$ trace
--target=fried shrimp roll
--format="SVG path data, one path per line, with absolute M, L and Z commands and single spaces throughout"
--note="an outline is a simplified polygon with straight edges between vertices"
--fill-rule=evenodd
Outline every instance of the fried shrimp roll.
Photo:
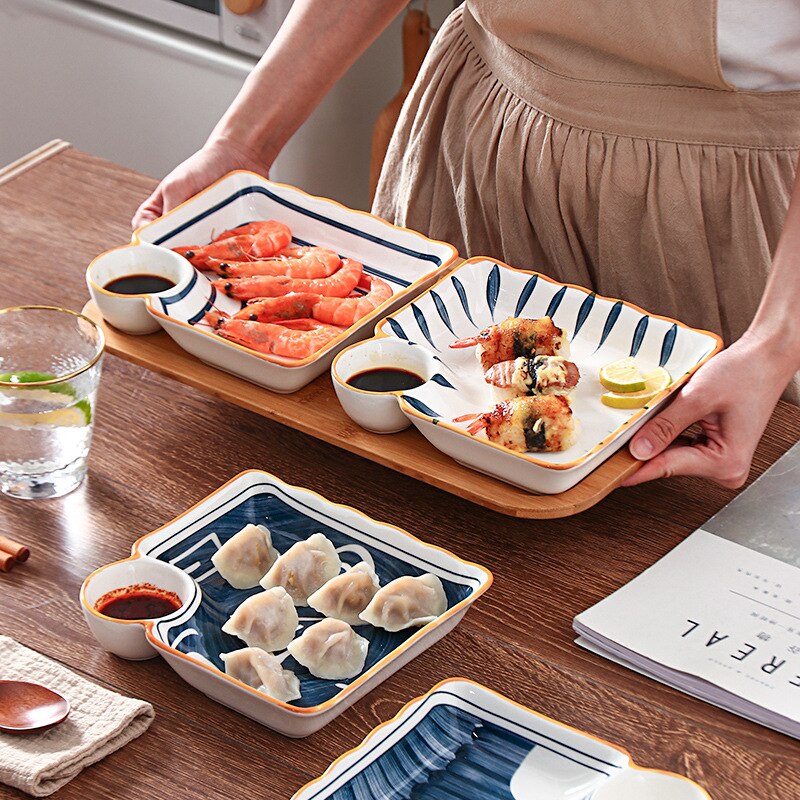
M 496 405 L 492 410 L 477 417 L 468 427 L 470 433 L 475 434 L 483 430 L 490 441 L 519 452 L 537 451 L 542 452 L 556 452 L 566 450 L 576 442 L 578 434 L 578 424 L 566 397 L 555 395 L 539 395 L 518 397 Z
M 459 348 L 475 346 L 478 359 L 484 372 L 497 363 L 523 357 L 529 357 L 540 355 L 569 357 L 569 347 L 566 332 L 555 325 L 550 317 L 535 319 L 510 317 L 501 323 L 487 327 L 475 336 L 453 342 L 450 347 Z
M 569 393 L 578 383 L 580 375 L 577 365 L 559 356 L 536 356 L 530 357 L 522 356 L 516 359 L 501 362 L 490 367 L 485 373 L 485 381 L 493 386 L 498 401 L 516 396 L 545 394 L 556 395 Z

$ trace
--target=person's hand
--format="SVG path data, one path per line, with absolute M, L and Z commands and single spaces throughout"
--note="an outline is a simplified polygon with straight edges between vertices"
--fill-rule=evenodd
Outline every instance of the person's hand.
M 200 150 L 176 167 L 164 178 L 156 189 L 141 205 L 136 212 L 131 223 L 134 229 L 162 215 L 203 189 L 232 170 L 246 169 L 267 177 L 270 164 L 258 159 L 256 155 L 229 140 L 215 140 L 208 143 Z
M 748 476 L 753 454 L 775 406 L 793 371 L 783 355 L 751 335 L 745 336 L 703 365 L 679 392 L 673 402 L 663 411 L 644 425 L 631 441 L 630 452 L 645 464 L 622 484 L 630 486 L 658 478 L 685 475 L 706 477 L 728 488 L 737 488 L 743 485 Z M 680 435 L 694 423 L 700 424 L 702 434 L 689 443 Z

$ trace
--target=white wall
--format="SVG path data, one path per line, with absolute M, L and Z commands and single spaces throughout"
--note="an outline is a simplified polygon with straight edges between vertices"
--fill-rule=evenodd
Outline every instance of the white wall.
M 0 84 L 0 166 L 53 138 L 65 138 L 78 148 L 155 177 L 160 177 L 200 146 L 237 91 L 255 60 L 197 39 L 170 32 L 76 0 L 3 0 L 0 4 L 0 70 L 5 78 Z M 367 208 L 372 127 L 379 112 L 398 90 L 401 79 L 401 15 L 372 46 L 340 82 L 286 148 L 275 165 L 272 177 L 358 208 Z M 438 24 L 452 7 L 451 0 L 431 0 L 433 23 Z

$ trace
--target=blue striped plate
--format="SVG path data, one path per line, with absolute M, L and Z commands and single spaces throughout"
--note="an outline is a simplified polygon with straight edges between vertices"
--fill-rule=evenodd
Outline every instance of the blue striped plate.
M 181 676 L 207 695 L 268 726 L 290 736 L 305 736 L 321 727 L 388 676 L 455 627 L 471 603 L 491 585 L 493 575 L 485 568 L 462 560 L 446 550 L 424 543 L 400 528 L 374 520 L 355 509 L 330 502 L 310 490 L 292 486 L 263 471 L 253 470 L 240 474 L 180 517 L 136 542 L 132 553 L 163 560 L 187 572 L 202 590 L 197 601 L 187 605 L 181 614 L 147 624 L 147 639 Z M 285 652 L 276 655 L 299 677 L 302 697 L 290 703 L 281 703 L 225 675 L 221 654 L 244 647 L 245 643 L 220 628 L 243 599 L 262 590 L 258 587 L 247 590 L 234 589 L 219 575 L 211 560 L 221 545 L 248 523 L 267 525 L 272 535 L 273 544 L 280 553 L 319 531 L 332 541 L 342 561 L 351 566 L 363 560 L 372 563 L 382 586 L 400 575 L 436 574 L 441 580 L 447 597 L 448 610 L 425 627 L 392 633 L 367 625 L 357 626 L 357 633 L 370 641 L 364 671 L 352 679 L 340 681 L 317 679 Z M 322 615 L 311 608 L 298 608 L 300 623 L 297 635 L 306 627 L 322 619 Z
M 438 448 L 463 464 L 533 492 L 556 493 L 569 489 L 618 449 L 700 365 L 723 347 L 717 335 L 693 329 L 677 321 L 653 315 L 623 301 L 601 297 L 581 287 L 561 284 L 538 273 L 520 270 L 481 256 L 467 261 L 437 282 L 434 286 L 375 326 L 377 335 L 406 339 L 434 354 L 442 366 L 435 378 L 401 396 L 399 405 L 417 428 Z M 466 423 L 453 424 L 455 417 L 488 411 L 495 403 L 471 348 L 451 349 L 452 341 L 472 336 L 482 329 L 512 316 L 535 317 L 549 316 L 570 335 L 571 356 L 581 371 L 580 383 L 571 396 L 573 410 L 580 423 L 580 435 L 574 447 L 560 453 L 517 453 L 466 432 Z M 599 401 L 604 390 L 598 379 L 600 366 L 631 354 L 644 372 L 663 365 L 675 382 L 643 408 L 632 411 L 609 408 Z
M 292 359 L 258 353 L 216 336 L 202 322 L 204 314 L 213 307 L 233 314 L 242 304 L 217 292 L 203 273 L 197 273 L 197 280 L 183 291 L 148 299 L 147 309 L 181 347 L 211 365 L 278 392 L 294 392 L 328 369 L 336 351 L 368 335 L 376 320 L 394 310 L 429 286 L 435 279 L 448 270 L 458 254 L 453 245 L 429 239 L 420 233 L 397 227 L 373 215 L 348 208 L 332 200 L 310 195 L 293 187 L 274 183 L 248 171 L 234 171 L 165 215 L 134 232 L 134 242 L 146 242 L 168 248 L 207 243 L 219 232 L 253 220 L 276 219 L 290 226 L 296 245 L 320 245 L 363 263 L 366 273 L 384 279 L 393 289 L 393 297 L 307 359 Z
M 623 750 L 536 713 L 476 683 L 462 679 L 448 679 L 406 705 L 394 718 L 375 729 L 361 744 L 336 760 L 321 777 L 303 787 L 291 800 L 568 800 L 711 800 L 702 788 L 683 776 L 637 767 Z

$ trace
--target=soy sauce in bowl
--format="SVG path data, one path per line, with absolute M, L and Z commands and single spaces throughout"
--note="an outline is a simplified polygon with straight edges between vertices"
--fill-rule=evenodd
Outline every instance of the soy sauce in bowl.
M 153 294 L 162 292 L 175 286 L 175 282 L 165 277 L 153 274 L 140 273 L 122 276 L 111 281 L 103 286 L 104 290 L 116 294 L 130 295 Z
M 362 371 L 351 376 L 346 382 L 349 386 L 363 391 L 374 392 L 386 392 L 401 391 L 416 388 L 425 383 L 425 379 L 413 372 L 404 369 L 392 367 L 381 367 Z
M 182 602 L 176 593 L 162 589 L 151 584 L 143 583 L 112 590 L 99 598 L 95 604 L 95 610 L 102 614 L 116 619 L 129 620 L 156 619 L 172 613 L 182 606 Z

